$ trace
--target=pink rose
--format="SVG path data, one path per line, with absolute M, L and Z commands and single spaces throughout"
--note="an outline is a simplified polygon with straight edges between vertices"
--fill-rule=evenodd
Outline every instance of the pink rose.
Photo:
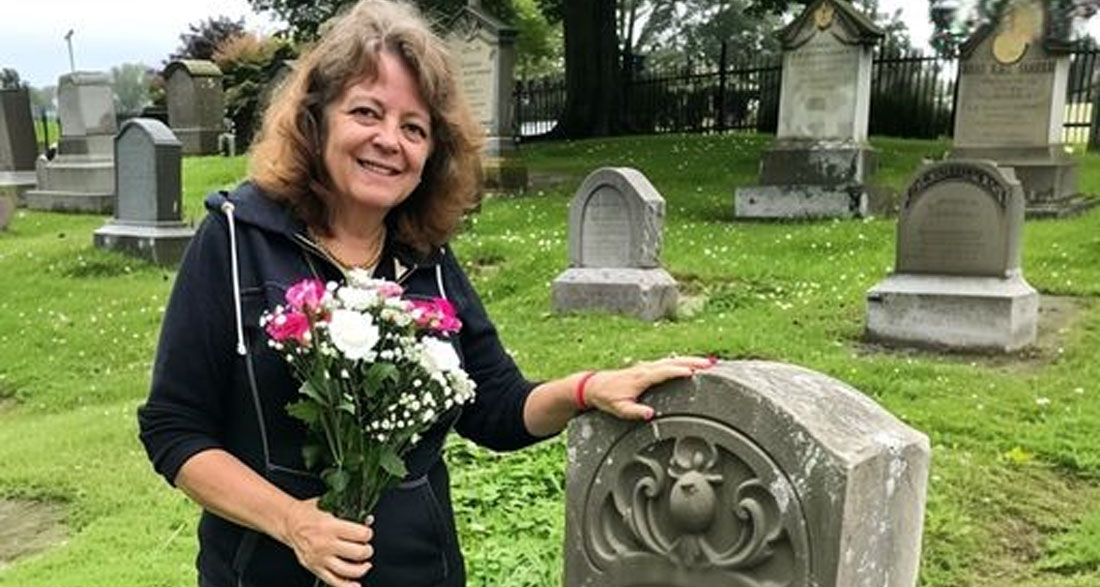
M 320 307 L 323 298 L 326 292 L 325 284 L 321 281 L 317 279 L 304 279 L 289 288 L 286 294 L 286 301 L 294 309 L 306 312 L 316 312 Z
M 380 295 L 387 298 L 393 298 L 401 296 L 404 292 L 404 288 L 393 282 L 385 281 L 379 285 L 378 290 L 377 290 Z
M 455 333 L 461 328 L 461 322 L 457 317 L 453 305 L 447 300 L 443 298 L 434 298 L 428 301 L 415 300 L 411 301 L 412 313 L 415 323 L 420 327 L 444 333 Z
M 294 310 L 287 312 L 278 313 L 268 321 L 265 330 L 270 338 L 278 342 L 282 342 L 292 339 L 303 345 L 308 345 L 310 329 L 310 323 L 308 317 L 300 311 Z

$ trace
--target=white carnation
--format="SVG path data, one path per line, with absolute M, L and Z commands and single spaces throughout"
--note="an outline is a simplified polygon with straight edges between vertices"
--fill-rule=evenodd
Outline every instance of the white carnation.
M 363 289 L 356 287 L 343 287 L 337 291 L 337 296 L 345 308 L 362 311 L 378 303 L 378 295 L 376 291 L 367 289 Z
M 379 330 L 370 315 L 348 310 L 333 310 L 329 328 L 332 343 L 350 360 L 357 360 L 365 358 L 378 343 L 380 336 Z
M 460 360 L 452 345 L 442 340 L 432 337 L 426 337 L 421 341 L 422 349 L 420 364 L 430 373 L 435 374 L 441 372 L 451 371 L 460 369 Z

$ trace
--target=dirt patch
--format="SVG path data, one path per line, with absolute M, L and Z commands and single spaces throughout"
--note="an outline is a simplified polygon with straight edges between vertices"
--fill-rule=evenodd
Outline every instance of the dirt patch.
M 66 530 L 63 523 L 64 515 L 63 508 L 55 504 L 21 500 L 8 500 L 0 499 L 0 569 L 9 565 L 18 558 L 39 552 L 64 543 L 66 536 Z
M 926 350 L 899 348 L 860 341 L 856 343 L 857 352 L 868 354 L 887 353 L 905 356 L 924 357 L 934 356 L 943 359 L 1017 371 L 1026 371 L 1040 368 L 1054 361 L 1071 333 L 1090 310 L 1098 306 L 1097 298 L 1041 295 L 1036 343 L 1027 348 L 1013 353 L 998 354 L 952 351 L 937 352 Z

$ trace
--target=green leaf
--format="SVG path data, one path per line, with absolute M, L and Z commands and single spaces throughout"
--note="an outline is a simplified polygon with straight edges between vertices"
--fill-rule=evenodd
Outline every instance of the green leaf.
M 349 476 L 347 472 L 341 469 L 328 469 L 322 473 L 322 478 L 326 484 L 333 492 L 338 493 L 343 492 L 347 487 L 349 480 Z
M 394 450 L 388 447 L 381 447 L 380 462 L 382 469 L 391 475 L 399 479 L 403 478 L 407 473 L 407 469 L 403 460 L 398 456 Z
M 303 382 L 299 389 L 300 393 L 313 400 L 322 406 L 328 406 L 329 402 L 325 396 L 312 382 L 307 380 Z
M 372 365 L 368 371 L 366 376 L 367 392 L 370 395 L 381 387 L 386 382 L 396 383 L 399 379 L 399 373 L 397 367 L 391 363 L 380 362 Z
M 317 465 L 321 463 L 325 455 L 322 446 L 318 444 L 308 444 L 303 447 L 302 453 L 305 465 L 309 469 L 315 469 Z
M 311 401 L 303 399 L 287 405 L 286 410 L 292 416 L 302 421 L 312 427 L 317 425 L 321 418 L 321 409 L 317 404 Z

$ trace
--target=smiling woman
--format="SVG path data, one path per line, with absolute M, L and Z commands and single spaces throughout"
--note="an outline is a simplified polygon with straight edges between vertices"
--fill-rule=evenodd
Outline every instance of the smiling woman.
M 362 0 L 328 26 L 317 45 L 301 58 L 272 103 L 250 157 L 251 179 L 231 193 L 213 193 L 205 202 L 209 211 L 185 255 L 164 317 L 149 399 L 139 412 L 142 439 L 157 471 L 203 506 L 198 560 L 199 586 L 270 585 L 305 587 L 319 580 L 336 587 L 354 587 L 365 574 L 370 587 L 461 587 L 466 576 L 456 534 L 443 446 L 450 429 L 496 451 L 522 448 L 561 431 L 573 415 L 590 407 L 631 419 L 652 418 L 653 411 L 635 400 L 649 386 L 711 365 L 704 359 L 669 359 L 613 371 L 579 373 L 539 384 L 527 381 L 503 347 L 481 302 L 446 242 L 479 197 L 481 131 L 461 93 L 447 49 L 411 4 L 382 0 Z M 336 284 L 364 274 L 398 284 L 407 301 L 430 299 L 451 320 L 448 337 L 417 351 L 429 370 L 463 369 L 477 390 L 471 404 L 444 403 L 432 422 L 385 470 L 407 472 L 398 485 L 382 491 L 369 519 L 339 519 L 319 507 L 317 495 L 346 488 L 352 480 L 314 467 L 307 428 L 287 410 L 299 397 L 299 384 L 271 332 L 261 327 L 261 314 L 294 301 L 291 285 L 306 279 Z M 355 369 L 310 374 L 342 381 L 373 359 L 371 329 L 326 313 L 329 339 L 339 340 Z M 330 447 L 380 422 L 372 411 L 365 421 L 341 429 L 322 426 Z M 397 379 L 411 412 L 400 416 L 407 424 L 429 385 Z M 378 394 L 383 383 L 368 378 L 353 390 L 360 395 Z M 330 357 L 320 341 L 318 354 Z

